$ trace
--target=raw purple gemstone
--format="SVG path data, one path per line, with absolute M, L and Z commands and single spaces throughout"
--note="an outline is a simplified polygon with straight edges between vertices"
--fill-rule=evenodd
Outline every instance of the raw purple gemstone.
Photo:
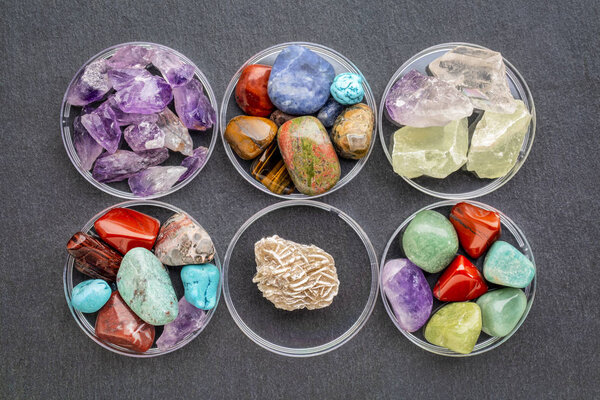
M 150 62 L 150 56 L 151 50 L 143 46 L 127 45 L 117 50 L 115 54 L 108 60 L 108 66 L 113 69 L 130 68 L 145 68 Z
M 163 327 L 163 332 L 156 342 L 156 346 L 161 350 L 173 347 L 194 332 L 195 332 L 202 328 L 206 323 L 206 319 L 207 315 L 205 311 L 197 308 L 186 301 L 184 296 L 179 301 L 179 312 L 177 318 Z
M 194 76 L 194 67 L 184 62 L 176 55 L 169 51 L 161 49 L 155 49 L 152 54 L 151 59 L 152 64 L 162 73 L 162 75 L 172 87 L 184 85 L 188 83 Z
M 169 108 L 165 108 L 165 110 L 158 114 L 157 125 L 165 133 L 165 147 L 173 151 L 182 153 L 187 156 L 193 156 L 193 141 L 187 129 L 180 120 Z
M 165 148 L 153 150 L 137 153 L 125 150 L 118 150 L 113 154 L 106 153 L 102 155 L 97 159 L 93 169 L 92 176 L 100 182 L 114 182 L 124 180 L 149 167 L 157 165 L 165 161 L 169 156 L 169 151 Z
M 121 139 L 122 134 L 114 112 L 108 103 L 104 102 L 92 112 L 81 116 L 81 122 L 91 136 L 103 147 L 111 154 L 117 150 Z
M 382 277 L 383 289 L 385 294 L 401 328 L 409 332 L 414 332 L 421 328 L 427 321 L 431 313 L 433 302 L 432 292 L 422 270 L 414 264 L 409 259 L 392 259 L 385 264 L 382 273 Z
M 87 131 L 81 122 L 81 117 L 77 116 L 73 122 L 73 143 L 81 163 L 81 166 L 86 170 L 90 170 L 94 162 L 103 151 L 103 147 L 99 145 L 96 141 Z
M 178 166 L 153 166 L 138 173 L 130 177 L 128 181 L 131 191 L 137 196 L 144 197 L 163 192 L 171 188 L 186 171 L 186 168 Z
M 107 73 L 109 69 L 105 59 L 99 59 L 89 64 L 84 70 L 81 76 L 77 78 L 71 87 L 67 96 L 67 100 L 71 105 L 82 106 L 99 100 L 112 88 Z
M 193 155 L 185 158 L 180 165 L 187 168 L 187 171 L 180 177 L 178 181 L 182 181 L 186 179 L 193 174 L 197 170 L 201 168 L 206 162 L 208 153 L 208 148 L 201 146 L 194 150 Z
M 163 148 L 165 144 L 165 133 L 153 122 L 144 121 L 136 125 L 130 125 L 125 129 L 123 134 L 125 140 L 133 151 L 138 152 L 155 149 Z
M 120 109 L 127 113 L 151 114 L 161 112 L 170 103 L 173 98 L 173 94 L 170 86 L 163 78 L 153 75 L 145 69 L 127 68 L 119 69 L 110 70 L 108 74 L 111 82 L 116 91 L 115 100 Z
M 209 101 L 208 97 L 204 94 L 202 84 L 197 80 L 193 79 L 185 85 L 173 88 L 173 92 L 175 107 L 177 114 L 185 126 L 190 129 L 199 130 L 203 131 L 213 126 L 216 117 L 216 113 Z
M 155 122 L 159 119 L 157 114 L 150 114 L 128 113 L 122 111 L 119 107 L 115 100 L 114 95 L 110 95 L 106 101 L 110 106 L 114 112 L 116 116 L 119 126 L 125 126 L 133 124 L 138 124 L 145 121 L 148 122 Z

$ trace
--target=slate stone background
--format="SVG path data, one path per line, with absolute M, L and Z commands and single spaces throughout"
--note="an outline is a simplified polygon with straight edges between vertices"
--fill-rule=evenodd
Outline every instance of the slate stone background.
M 596 0 L 572 2 L 538 0 L 481 2 L 393 1 L 308 2 L 162 1 L 150 6 L 141 2 L 43 1 L 4 1 L 0 3 L 1 24 L 0 93 L 1 98 L 0 219 L 2 274 L 0 281 L 0 398 L 54 398 L 273 398 L 598 398 L 600 365 L 599 264 L 598 172 L 600 168 L 600 97 L 600 6 Z M 415 347 L 396 330 L 379 300 L 367 325 L 353 340 L 338 350 L 317 358 L 293 359 L 272 355 L 246 338 L 233 322 L 223 301 L 207 330 L 184 349 L 160 358 L 141 360 L 119 356 L 100 348 L 79 330 L 65 304 L 62 277 L 66 240 L 94 214 L 119 200 L 101 192 L 85 181 L 70 163 L 60 138 L 59 109 L 66 85 L 84 61 L 106 47 L 134 39 L 162 43 L 183 52 L 203 70 L 220 100 L 230 77 L 245 60 L 262 49 L 281 42 L 298 40 L 322 43 L 349 57 L 364 73 L 379 100 L 390 76 L 407 58 L 430 45 L 452 41 L 474 42 L 499 51 L 519 69 L 531 88 L 537 108 L 537 131 L 533 150 L 521 171 L 505 186 L 480 200 L 504 211 L 523 229 L 534 249 L 539 275 L 539 288 L 531 313 L 521 329 L 507 342 L 490 353 L 466 359 L 445 359 Z M 219 143 L 206 168 L 189 186 L 163 199 L 192 213 L 209 231 L 222 257 L 236 229 L 254 213 L 278 200 L 249 186 L 234 170 Z M 365 168 L 349 185 L 322 199 L 354 216 L 368 234 L 380 256 L 389 236 L 407 215 L 437 200 L 420 193 L 392 173 L 378 142 Z

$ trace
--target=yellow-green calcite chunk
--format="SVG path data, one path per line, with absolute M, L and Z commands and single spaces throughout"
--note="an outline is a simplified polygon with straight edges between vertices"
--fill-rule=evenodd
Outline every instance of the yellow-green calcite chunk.
M 467 354 L 471 353 L 477 341 L 482 329 L 482 319 L 480 307 L 476 303 L 470 302 L 459 302 L 448 304 L 439 310 L 432 316 L 425 329 L 424 334 L 426 340 L 431 343 L 462 354 Z
M 515 112 L 510 114 L 503 114 L 489 111 L 485 111 L 482 117 L 475 127 L 471 141 L 466 168 L 474 173 L 480 178 L 496 178 L 504 176 L 512 169 L 516 162 L 526 136 L 531 119 L 531 115 L 522 100 L 515 100 L 516 106 Z
M 424 175 L 436 178 L 444 178 L 464 165 L 467 161 L 468 141 L 468 128 L 467 117 L 451 122 L 444 126 L 420 128 L 405 126 L 395 132 L 393 139 L 392 161 L 394 170 L 397 174 L 409 178 L 415 178 Z

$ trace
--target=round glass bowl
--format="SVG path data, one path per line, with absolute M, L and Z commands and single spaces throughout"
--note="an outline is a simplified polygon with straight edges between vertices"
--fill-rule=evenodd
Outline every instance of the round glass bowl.
M 345 213 L 329 205 L 309 200 L 292 200 L 278 203 L 261 210 L 242 225 L 229 244 L 223 265 L 224 297 L 228 308 L 235 322 L 246 335 L 258 345 L 277 354 L 294 357 L 307 357 L 323 354 L 342 346 L 358 333 L 368 320 L 377 299 L 379 271 L 375 252 L 366 234 L 356 222 Z M 314 244 L 330 254 L 334 258 L 339 280 L 339 292 L 330 305 L 322 309 L 286 311 L 277 308 L 264 297 L 252 279 L 256 272 L 254 244 L 262 238 L 274 235 L 303 244 Z
M 341 169 L 341 177 L 335 186 L 326 192 L 318 195 L 310 196 L 297 192 L 287 195 L 272 192 L 252 176 L 250 171 L 253 160 L 243 160 L 234 152 L 224 136 L 225 131 L 228 121 L 232 118 L 239 115 L 245 115 L 236 102 L 234 92 L 238 81 L 244 68 L 249 65 L 255 64 L 272 65 L 280 52 L 290 45 L 300 45 L 316 53 L 332 65 L 336 75 L 341 73 L 348 72 L 360 75 L 363 79 L 362 85 L 365 93 L 363 101 L 373 110 L 375 120 L 377 117 L 376 100 L 366 79 L 357 67 L 349 60 L 339 53 L 323 45 L 305 42 L 290 42 L 276 45 L 259 52 L 244 63 L 233 76 L 227 87 L 221 104 L 220 115 L 221 137 L 227 154 L 231 162 L 240 175 L 253 186 L 266 193 L 284 199 L 314 199 L 332 193 L 345 185 L 355 177 L 365 165 L 373 149 L 376 136 L 375 131 L 377 121 L 374 121 L 374 130 L 369 151 L 361 160 L 350 160 L 339 157 Z
M 118 354 L 132 357 L 145 358 L 167 354 L 185 346 L 200 334 L 209 323 L 216 310 L 219 301 L 222 283 L 220 278 L 215 308 L 207 311 L 203 326 L 172 347 L 162 350 L 154 346 L 144 353 L 139 353 L 101 340 L 95 333 L 95 322 L 97 313 L 82 313 L 71 306 L 71 294 L 74 286 L 85 280 L 92 279 L 74 268 L 74 257 L 68 255 L 63 274 L 64 290 L 68 306 L 75 320 L 83 332 L 95 342 L 102 347 Z M 114 208 L 130 208 L 156 218 L 163 224 L 174 213 L 184 213 L 196 223 L 201 226 L 192 216 L 177 207 L 156 200 L 139 200 L 137 201 L 127 201 L 109 207 L 92 217 L 79 231 L 94 235 L 94 222 L 110 210 Z M 166 267 L 169 274 L 179 300 L 184 294 L 184 290 L 180 275 L 181 267 Z M 221 264 L 216 250 L 212 263 L 222 271 Z M 162 326 L 156 326 L 155 342 L 162 333 Z M 111 283 L 112 290 L 116 290 L 116 285 Z
M 87 61 L 77 72 L 69 84 L 62 101 L 60 113 L 60 125 L 63 142 L 70 160 L 78 171 L 86 180 L 99 189 L 113 196 L 126 199 L 137 199 L 142 198 L 131 193 L 126 180 L 110 183 L 98 182 L 92 175 L 91 171 L 85 170 L 82 165 L 73 143 L 73 121 L 80 113 L 81 107 L 68 104 L 67 97 L 71 87 L 89 64 L 99 59 L 108 59 L 120 48 L 130 45 L 142 46 L 149 48 L 158 48 L 168 51 L 186 63 L 193 66 L 195 71 L 195 78 L 202 83 L 205 95 L 208 97 L 213 108 L 218 114 L 218 104 L 214 93 L 206 77 L 194 63 L 182 54 L 166 46 L 147 42 L 130 42 L 113 46 L 102 51 Z M 158 198 L 172 193 L 182 188 L 194 179 L 208 162 L 216 144 L 219 128 L 218 119 L 214 122 L 213 127 L 201 132 L 196 130 L 190 132 L 193 142 L 193 147 L 204 146 L 208 148 L 208 152 L 205 164 L 183 181 L 177 183 L 168 190 L 145 197 L 147 199 Z M 160 166 L 179 165 L 185 156 L 177 152 L 170 151 L 170 157 Z
M 445 199 L 468 199 L 483 196 L 497 189 L 509 181 L 518 171 L 524 163 L 531 149 L 534 139 L 536 123 L 536 113 L 533 99 L 530 91 L 523 77 L 511 63 L 504 59 L 508 84 L 514 98 L 524 102 L 532 116 L 531 122 L 515 165 L 505 176 L 494 179 L 480 179 L 470 172 L 462 169 L 456 171 L 443 179 L 439 179 L 423 176 L 412 179 L 401 177 L 412 186 L 425 193 L 432 196 Z M 388 83 L 381 99 L 378 122 L 379 136 L 385 153 L 391 165 L 392 161 L 393 133 L 400 128 L 392 123 L 385 117 L 385 101 L 393 85 L 408 72 L 415 69 L 422 73 L 427 74 L 426 69 L 430 63 L 452 49 L 461 45 L 486 49 L 482 46 L 466 43 L 444 43 L 426 49 L 413 56 L 396 71 Z
M 501 337 L 491 337 L 482 331 L 472 352 L 468 354 L 461 354 L 445 348 L 427 342 L 423 335 L 426 324 L 416 332 L 408 332 L 401 328 L 393 312 L 382 287 L 381 288 L 381 296 L 387 313 L 400 332 L 412 342 L 423 349 L 436 354 L 453 357 L 463 357 L 481 354 L 497 347 L 508 340 L 519 328 L 525 320 L 532 306 L 536 290 L 538 271 L 536 267 L 536 274 L 530 285 L 523 289 L 527 299 L 527 305 L 524 313 L 515 327 L 508 335 Z M 421 209 L 409 216 L 394 232 L 388 242 L 382 256 L 381 267 L 382 269 L 387 261 L 398 258 L 406 258 L 401 245 L 401 239 L 407 226 L 413 219 L 417 213 L 423 210 L 434 210 L 447 217 L 450 215 L 451 208 L 460 201 L 447 200 L 432 204 Z M 525 235 L 511 219 L 500 211 L 488 205 L 475 201 L 467 201 L 465 202 L 499 214 L 501 222 L 501 233 L 500 240 L 507 242 L 514 246 L 519 250 L 535 265 L 533 253 Z M 458 254 L 464 255 L 482 272 L 485 255 L 475 260 L 468 256 L 460 246 Z M 432 289 L 443 271 L 433 274 L 425 273 L 426 279 Z M 450 303 L 439 301 L 434 296 L 433 301 L 432 315 L 443 306 Z M 490 291 L 502 287 L 487 282 Z

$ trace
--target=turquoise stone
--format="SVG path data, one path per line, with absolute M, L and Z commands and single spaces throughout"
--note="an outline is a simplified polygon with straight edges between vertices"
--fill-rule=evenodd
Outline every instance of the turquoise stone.
M 459 302 L 448 304 L 437 311 L 430 319 L 424 331 L 425 339 L 432 344 L 440 346 L 462 354 L 466 354 L 471 353 L 476 343 L 481 332 L 482 324 L 481 309 L 476 303 L 470 302 Z
M 95 279 L 91 280 L 87 280 L 80 283 L 73 288 L 71 302 L 72 307 L 75 309 L 85 313 L 94 313 L 104 306 L 111 296 L 112 291 L 107 282 L 101 279 Z
M 505 288 L 489 292 L 481 296 L 476 302 L 481 309 L 482 315 L 482 330 L 490 336 L 505 336 L 513 330 L 521 318 L 526 309 L 527 299 L 523 291 L 516 288 Z
M 362 101 L 364 96 L 364 90 L 362 86 L 362 82 L 363 80 L 361 76 L 357 74 L 347 72 L 336 75 L 330 88 L 330 92 L 333 98 L 339 103 L 343 105 L 351 105 L 356 104 Z
M 441 214 L 437 212 L 429 210 L 424 210 L 419 212 L 409 224 L 404 233 L 401 240 L 401 244 L 408 259 L 425 271 L 431 273 L 437 273 L 446 267 L 453 259 L 458 249 L 459 244 L 457 234 L 454 228 L 448 219 Z
M 133 312 L 139 316 L 142 320 L 152 325 L 164 325 L 174 320 L 178 314 L 178 301 L 168 273 L 166 269 L 154 254 L 145 248 L 137 247 L 126 253 L 121 263 L 117 276 L 117 285 L 120 295 Z
M 200 309 L 209 310 L 215 307 L 216 303 L 218 289 L 219 285 L 220 273 L 219 269 L 213 264 L 205 264 L 201 265 L 188 265 L 182 268 L 181 273 L 181 279 L 184 285 L 185 293 L 185 299 L 191 304 Z
M 517 288 L 523 288 L 528 286 L 531 282 L 535 274 L 535 267 L 531 261 L 517 249 L 509 243 L 502 241 L 496 241 L 490 248 L 485 258 L 483 270 L 485 279 L 488 281 L 499 285 Z

